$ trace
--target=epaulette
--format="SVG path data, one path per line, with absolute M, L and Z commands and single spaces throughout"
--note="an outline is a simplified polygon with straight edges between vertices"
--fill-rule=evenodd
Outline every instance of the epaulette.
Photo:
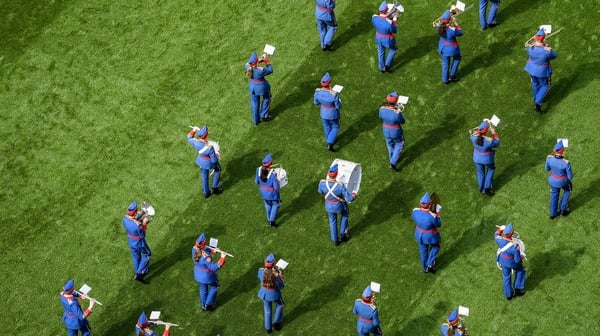
M 321 91 L 321 88 L 317 88 L 316 87 L 315 92 L 317 92 Z
M 208 262 L 211 262 L 212 261 L 212 257 L 208 256 L 204 259 Z
M 554 158 L 554 155 L 548 155 L 547 158 Z
M 569 160 L 563 158 L 562 160 L 566 163 L 569 163 Z

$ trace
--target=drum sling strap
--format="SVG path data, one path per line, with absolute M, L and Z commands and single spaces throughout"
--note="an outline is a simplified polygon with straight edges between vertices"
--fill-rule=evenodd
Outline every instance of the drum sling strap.
M 200 154 L 202 154 L 209 149 L 210 145 L 206 144 L 202 149 L 198 151 L 198 154 L 202 155 Z
M 337 182 L 333 182 L 333 187 L 330 187 L 329 185 L 329 181 L 325 181 L 326 189 L 327 187 L 328 191 L 324 197 L 326 200 L 328 196 L 332 196 L 341 202 L 345 202 L 345 200 L 339 197 L 333 193 L 333 190 L 337 184 L 340 184 Z
M 505 247 L 499 248 L 498 248 L 497 252 L 497 256 L 498 256 L 502 253 L 506 251 L 512 246 L 515 244 L 511 241 L 504 246 Z

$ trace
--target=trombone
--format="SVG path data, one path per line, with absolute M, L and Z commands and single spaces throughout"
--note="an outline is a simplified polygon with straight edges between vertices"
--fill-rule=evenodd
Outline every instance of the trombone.
M 466 7 L 464 11 L 460 11 L 454 4 L 449 7 L 451 18 L 450 20 L 456 25 L 456 17 L 462 13 L 463 13 L 474 6 L 474 4 L 469 5 L 471 6 Z M 441 16 L 440 17 L 435 20 L 434 20 L 432 24 L 434 28 L 438 28 L 442 25 Z
M 531 48 L 534 44 L 536 35 L 534 35 L 524 43 L 525 48 Z M 559 33 L 562 29 L 563 28 L 561 28 L 545 36 L 544 40 L 545 40 Z

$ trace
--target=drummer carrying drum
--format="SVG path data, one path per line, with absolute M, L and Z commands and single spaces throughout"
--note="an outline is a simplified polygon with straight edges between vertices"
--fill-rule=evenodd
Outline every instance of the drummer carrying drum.
M 349 210 L 348 203 L 352 202 L 357 196 L 355 192 L 349 193 L 345 185 L 336 180 L 338 173 L 338 164 L 333 164 L 329 169 L 327 178 L 320 181 L 318 188 L 318 192 L 324 195 L 325 203 L 325 209 L 327 212 L 329 217 L 330 233 L 331 239 L 336 247 L 341 243 L 338 234 L 338 214 L 341 214 L 341 223 L 340 227 L 341 237 L 341 241 L 345 242 L 349 240 L 348 229 Z
M 270 227 L 277 227 L 275 220 L 281 203 L 280 196 L 280 183 L 278 179 L 277 174 L 271 167 L 273 163 L 272 154 L 268 153 L 262 161 L 262 165 L 256 169 L 255 183 L 259 185 L 259 191 L 264 201 L 267 219 L 267 225 Z

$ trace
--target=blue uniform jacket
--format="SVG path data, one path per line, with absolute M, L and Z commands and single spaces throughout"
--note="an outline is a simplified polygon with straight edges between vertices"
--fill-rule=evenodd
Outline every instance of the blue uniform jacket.
M 526 71 L 532 76 L 541 77 L 550 77 L 552 74 L 552 69 L 550 61 L 557 57 L 557 53 L 552 49 L 547 51 L 544 46 L 533 46 L 526 49 L 529 56 L 529 58 L 524 69 Z
M 314 105 L 320 105 L 320 115 L 322 119 L 333 120 L 340 119 L 340 109 L 342 108 L 342 104 L 337 93 L 332 90 L 328 88 L 316 88 L 314 96 Z
M 478 135 L 471 135 L 470 138 L 474 148 L 473 155 L 473 162 L 480 164 L 489 164 L 494 163 L 495 150 L 493 149 L 499 147 L 500 143 L 500 140 L 496 138 L 492 138 L 484 136 L 483 142 L 481 146 L 477 145 L 477 141 Z
M 86 326 L 88 322 L 80 305 L 78 301 L 79 294 L 76 291 L 71 294 L 66 294 L 63 292 L 60 297 L 61 302 L 64 308 L 64 311 L 62 319 L 67 329 L 81 329 Z
M 376 31 L 375 39 L 377 43 L 381 45 L 386 48 L 396 48 L 396 42 L 394 34 L 397 32 L 397 25 L 393 24 L 391 20 L 388 20 L 386 16 L 374 15 L 372 17 L 372 23 Z
M 259 280 L 261 283 L 261 287 L 258 293 L 258 297 L 264 301 L 271 301 L 271 302 L 280 300 L 282 296 L 281 291 L 284 287 L 284 281 L 281 275 L 276 276 L 276 288 L 266 288 L 262 286 L 263 277 L 265 272 L 265 268 L 260 268 L 257 275 Z
M 326 21 L 335 21 L 335 16 L 334 11 L 336 3 L 332 0 L 316 0 L 316 4 L 315 15 L 317 20 Z
M 401 124 L 405 124 L 405 119 L 400 111 L 388 106 L 382 106 L 379 111 L 379 117 L 383 122 L 383 133 L 384 137 L 389 138 L 397 139 L 403 137 L 403 130 Z
M 200 168 L 209 170 L 216 167 L 219 162 L 218 158 L 212 146 L 198 139 L 192 138 L 194 137 L 188 134 L 187 139 L 189 144 L 190 143 L 198 153 L 198 155 L 195 162 Z
M 122 221 L 128 237 L 128 244 L 130 248 L 142 248 L 146 246 L 145 236 L 147 232 L 143 228 L 142 224 L 135 220 L 127 216 L 124 216 Z
M 194 261 L 194 277 L 197 282 L 204 284 L 212 284 L 218 281 L 217 271 L 221 268 L 218 262 L 213 261 L 211 254 L 206 256 L 203 255 L 198 261 Z M 192 258 L 193 258 L 197 247 L 192 247 Z
M 261 96 L 265 95 L 270 93 L 270 86 L 269 82 L 264 77 L 273 73 L 273 69 L 271 64 L 266 64 L 264 68 L 260 67 L 254 67 L 251 78 L 249 80 L 249 90 L 250 94 Z M 250 65 L 246 63 L 245 68 L 247 71 Z
M 548 183 L 553 187 L 560 188 L 566 186 L 571 179 L 572 181 L 573 175 L 570 162 L 561 156 L 548 155 L 545 166 L 545 170 L 550 172 L 548 179 Z
M 458 36 L 462 36 L 463 32 L 461 28 L 447 28 L 446 31 L 445 36 L 440 36 L 438 47 L 438 52 L 443 56 L 456 56 L 460 55 L 460 50 L 458 42 L 456 38 Z
M 511 244 L 512 246 L 502 252 L 498 254 L 497 259 L 501 266 L 509 268 L 517 268 L 521 264 L 522 260 L 521 254 L 516 244 L 514 244 L 509 240 L 508 240 L 498 233 L 495 233 L 495 240 L 497 244 L 499 249 L 501 249 L 507 244 Z
M 359 316 L 357 323 L 357 331 L 360 333 L 369 333 L 374 331 L 380 324 L 378 315 L 378 311 L 376 305 L 372 303 L 367 303 L 360 299 L 356 299 L 352 313 Z
M 440 217 L 430 211 L 429 209 L 415 208 L 412 213 L 412 217 L 416 225 L 416 227 L 414 235 L 417 242 L 421 244 L 436 244 L 440 242 L 440 235 L 437 228 L 441 227 L 442 223 Z
M 318 193 L 325 195 L 325 208 L 327 212 L 332 213 L 340 213 L 347 208 L 347 203 L 354 201 L 354 196 L 349 192 L 348 192 L 346 187 L 341 183 L 329 179 L 327 180 L 321 180 L 318 187 Z
M 260 177 L 260 173 L 261 167 L 256 169 L 255 184 L 259 184 L 259 190 L 261 195 L 264 200 L 280 200 L 280 186 L 279 182 L 277 178 L 277 174 L 272 170 L 270 170 L 266 181 L 263 181 Z

